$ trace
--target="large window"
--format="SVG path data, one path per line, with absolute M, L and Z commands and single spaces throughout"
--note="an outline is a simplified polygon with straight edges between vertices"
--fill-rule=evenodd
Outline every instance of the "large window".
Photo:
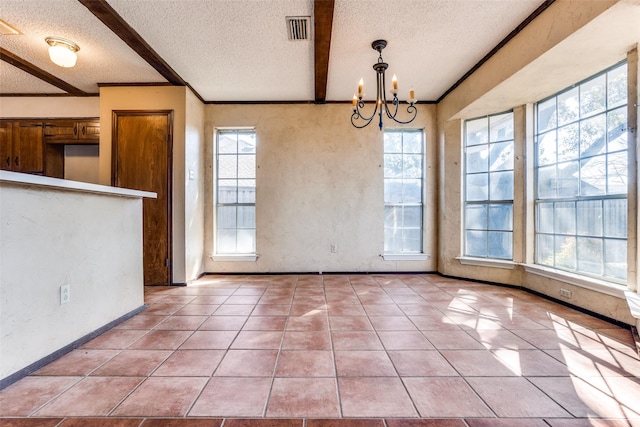
M 256 195 L 256 136 L 253 130 L 243 129 L 239 130 L 218 130 L 216 136 L 216 177 L 215 181 L 216 209 L 216 254 L 223 255 L 248 254 L 254 254 L 256 250 L 256 211 L 255 207 Z
M 389 254 L 414 254 L 423 252 L 422 235 L 423 214 L 424 150 L 423 134 L 422 130 L 390 130 L 384 132 L 384 200 L 385 204 L 384 233 L 384 253 Z
M 507 112 L 466 121 L 464 131 L 465 159 L 464 256 L 502 259 L 513 259 L 513 212 L 514 170 L 513 112 Z
M 536 262 L 542 265 L 621 281 L 626 279 L 627 263 L 627 177 L 628 171 L 627 148 L 627 68 L 624 62 L 538 103 L 536 107 Z

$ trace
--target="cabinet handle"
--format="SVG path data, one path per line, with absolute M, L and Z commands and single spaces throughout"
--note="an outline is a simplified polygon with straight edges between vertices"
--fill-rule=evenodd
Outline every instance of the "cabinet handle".
M 81 129 L 82 129 L 82 135 L 85 136 L 86 130 L 86 126 L 83 125 Z
M 74 136 L 77 135 L 77 126 L 78 125 L 74 126 Z
M 10 166 L 11 162 L 10 164 L 11 159 L 9 155 L 6 160 L 6 165 L 9 166 Z
M 19 156 L 16 156 L 15 159 L 15 165 L 18 166 L 19 166 Z

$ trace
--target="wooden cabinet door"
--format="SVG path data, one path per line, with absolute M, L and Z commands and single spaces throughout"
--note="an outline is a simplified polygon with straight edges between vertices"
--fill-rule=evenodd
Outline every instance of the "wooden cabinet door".
M 0 170 L 12 170 L 13 160 L 13 123 L 10 121 L 0 121 Z
M 45 141 L 49 142 L 62 141 L 68 141 L 77 140 L 79 132 L 77 120 L 56 120 L 54 121 L 45 123 L 44 134 Z
M 172 283 L 171 269 L 172 249 L 171 243 L 172 171 L 172 126 L 173 116 L 171 111 L 150 112 L 140 111 L 113 111 L 113 133 L 114 137 L 112 159 L 112 182 L 114 186 L 149 191 L 157 193 L 157 199 L 143 199 L 143 249 L 144 285 L 168 285 Z
M 13 170 L 18 172 L 35 173 L 44 173 L 43 148 L 43 127 L 42 122 L 28 121 L 21 121 L 16 123 L 13 130 L 14 134 L 13 153 L 14 162 L 13 163 Z
M 100 135 L 100 121 L 82 121 L 78 123 L 79 132 L 78 130 L 78 137 L 79 141 L 88 142 L 92 142 L 99 143 Z

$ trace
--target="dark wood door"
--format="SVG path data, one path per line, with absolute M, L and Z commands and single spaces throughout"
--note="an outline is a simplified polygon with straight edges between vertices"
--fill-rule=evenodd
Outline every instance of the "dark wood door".
M 9 121 L 0 121 L 0 170 L 12 170 L 13 160 L 13 123 Z
M 146 111 L 113 111 L 113 154 L 112 177 L 114 186 L 153 192 L 157 193 L 157 199 L 143 199 L 143 241 L 144 281 L 145 285 L 171 285 L 171 210 L 172 198 L 171 194 L 172 170 L 172 127 L 173 115 L 171 111 L 150 112 Z
M 13 171 L 40 174 L 44 173 L 44 163 L 43 126 L 42 122 L 32 121 L 19 121 L 13 129 L 14 135 L 13 154 L 14 160 Z

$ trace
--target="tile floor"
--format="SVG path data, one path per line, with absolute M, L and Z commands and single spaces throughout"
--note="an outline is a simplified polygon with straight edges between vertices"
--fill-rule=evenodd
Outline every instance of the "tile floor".
M 207 276 L 188 287 L 153 287 L 144 292 L 148 309 L 0 392 L 0 426 L 249 426 L 466 426 L 640 426 L 640 364 L 630 331 L 520 290 L 423 274 L 419 275 L 349 275 Z

